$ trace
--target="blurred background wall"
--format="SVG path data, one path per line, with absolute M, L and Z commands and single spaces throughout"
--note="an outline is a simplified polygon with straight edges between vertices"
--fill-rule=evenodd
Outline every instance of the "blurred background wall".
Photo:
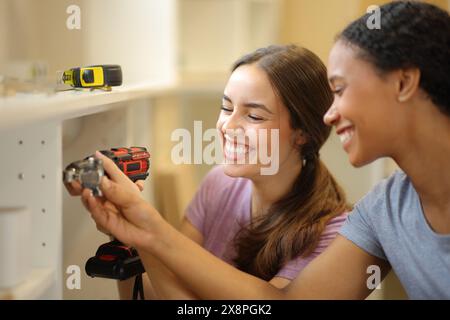
M 68 121 L 63 125 L 64 164 L 75 160 L 97 149 L 136 143 L 143 136 L 151 142 L 150 149 L 152 154 L 151 181 L 147 183 L 146 196 L 172 224 L 177 225 L 194 193 L 211 165 L 175 165 L 171 160 L 171 149 L 175 144 L 169 137 L 176 128 L 185 128 L 193 132 L 194 120 L 202 121 L 203 130 L 215 127 L 223 92 L 232 62 L 243 54 L 260 47 L 275 43 L 295 43 L 306 47 L 315 52 L 326 64 L 329 51 L 338 32 L 352 20 L 365 13 L 368 6 L 388 2 L 376 0 L 134 0 L 127 1 L 113 0 L 0 0 L 0 69 L 14 61 L 45 61 L 48 65 L 50 79 L 57 70 L 87 64 L 112 63 L 121 64 L 124 71 L 124 86 L 146 83 L 173 83 L 178 89 L 150 100 L 132 111 L 128 108 Z M 360 169 L 352 168 L 334 132 L 320 153 L 323 159 L 345 189 L 351 202 L 357 201 L 376 183 L 396 168 L 391 162 L 382 160 Z M 86 260 L 106 238 L 96 230 L 94 225 L 78 201 L 64 194 L 64 268 L 72 264 L 80 265 L 82 269 Z M 68 299 L 114 299 L 118 297 L 113 281 L 83 277 L 81 290 L 65 290 L 64 297 Z M 390 275 L 381 290 L 377 290 L 370 298 L 401 298 L 405 297 L 395 275 Z M 65 26 L 67 17 L 66 8 L 74 4 L 81 8 L 81 30 L 68 30 Z M 427 1 L 448 9 L 450 0 Z M 130 121 L 134 121 L 134 132 L 130 135 L 124 134 Z

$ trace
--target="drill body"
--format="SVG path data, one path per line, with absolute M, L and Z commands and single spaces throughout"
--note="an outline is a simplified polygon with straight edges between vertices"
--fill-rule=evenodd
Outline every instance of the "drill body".
M 127 247 L 118 240 L 114 240 L 100 246 L 97 251 L 95 256 L 90 258 L 87 262 L 85 268 L 87 274 L 92 277 L 100 277 L 120 280 L 124 280 L 135 276 L 139 277 L 145 271 L 137 252 L 134 248 Z M 148 171 L 150 166 L 150 155 L 146 148 L 142 147 L 133 147 L 127 148 L 122 147 L 99 151 L 112 160 L 124 174 L 134 182 L 141 180 L 145 180 L 149 175 Z M 104 171 L 102 161 L 92 156 L 90 156 L 82 160 L 71 163 L 66 168 L 63 173 L 63 178 L 65 183 L 69 183 L 73 181 L 79 181 L 83 188 L 88 188 L 92 190 L 95 196 L 102 196 L 99 186 L 102 176 L 108 174 Z

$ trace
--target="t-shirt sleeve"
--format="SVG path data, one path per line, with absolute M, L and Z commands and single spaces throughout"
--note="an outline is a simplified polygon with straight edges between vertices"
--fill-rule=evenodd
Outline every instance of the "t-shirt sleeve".
M 387 192 L 386 187 L 386 182 L 381 183 L 356 204 L 352 212 L 339 232 L 343 236 L 368 253 L 382 259 L 387 260 L 373 223 L 372 219 L 382 219 L 383 212 L 387 210 L 383 206 L 383 197 L 385 197 Z
M 309 256 L 305 257 L 301 257 L 294 259 L 289 262 L 277 273 L 275 277 L 280 277 L 285 278 L 291 280 L 295 279 L 299 274 L 311 261 L 322 253 L 331 243 L 335 238 L 339 230 L 344 223 L 347 217 L 348 213 L 343 213 L 343 214 L 332 219 L 328 223 L 320 239 L 318 244 L 314 250 Z
M 199 232 L 205 235 L 205 220 L 207 216 L 207 212 L 211 209 L 210 202 L 211 198 L 211 194 L 214 194 L 214 189 L 217 185 L 217 180 L 222 172 L 220 166 L 216 166 L 209 172 L 203 180 L 199 188 L 191 201 L 185 211 L 185 216 Z

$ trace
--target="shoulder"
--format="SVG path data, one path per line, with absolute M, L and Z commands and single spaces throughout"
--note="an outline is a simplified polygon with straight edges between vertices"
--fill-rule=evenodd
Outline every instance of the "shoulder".
M 203 179 L 199 190 L 197 193 L 199 197 L 203 199 L 203 206 L 207 207 L 208 211 L 215 212 L 222 212 L 232 204 L 237 205 L 245 204 L 248 195 L 248 191 L 251 190 L 251 181 L 248 179 L 240 177 L 231 177 L 225 174 L 222 165 L 217 165 L 212 168 Z
M 344 224 L 350 212 L 346 211 L 337 216 L 334 217 L 328 221 L 323 232 L 322 233 L 318 244 L 315 250 L 315 252 L 319 253 L 326 249 L 331 242 L 336 236 L 341 228 Z
M 239 214 L 238 209 L 248 205 L 246 201 L 249 193 L 247 191 L 251 185 L 250 180 L 243 178 L 234 178 L 226 175 L 221 165 L 216 165 L 204 177 L 198 190 L 188 206 L 185 214 L 188 220 L 206 237 L 215 226 L 220 227 L 225 219 L 232 219 L 234 215 Z
M 407 195 L 411 191 L 412 185 L 408 176 L 402 171 L 398 170 L 389 177 L 383 180 L 379 183 L 360 200 L 356 203 L 354 211 L 369 214 L 373 214 L 388 213 L 392 211 L 392 208 L 397 206 Z
M 356 204 L 352 212 L 348 217 L 346 222 L 339 232 L 346 238 L 354 243 L 365 251 L 372 255 L 383 259 L 387 259 L 384 248 L 387 239 L 392 239 L 392 235 L 396 233 L 401 223 L 399 223 L 401 210 L 401 207 L 407 198 L 412 199 L 407 193 L 411 192 L 412 188 L 412 184 L 406 174 L 401 171 L 397 171 L 389 177 L 383 180 L 377 185 L 364 197 Z
M 383 180 L 377 185 L 364 197 L 356 204 L 341 232 L 344 236 L 354 233 L 360 234 L 359 237 L 369 237 L 368 233 L 372 234 L 372 238 L 379 242 L 379 238 L 384 234 L 390 234 L 393 230 L 398 228 L 402 213 L 405 206 L 409 206 L 411 200 L 415 198 L 413 194 L 414 190 L 412 184 L 408 176 L 403 172 L 398 170 L 389 177 Z

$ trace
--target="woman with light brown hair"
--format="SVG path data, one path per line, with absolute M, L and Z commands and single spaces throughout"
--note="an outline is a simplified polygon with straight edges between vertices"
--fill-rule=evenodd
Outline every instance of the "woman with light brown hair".
M 268 282 L 276 287 L 283 288 L 323 251 L 334 238 L 345 219 L 349 208 L 343 192 L 320 159 L 318 152 L 329 136 L 331 129 L 324 124 L 322 120 L 333 99 L 327 80 L 325 67 L 318 57 L 307 49 L 291 45 L 261 48 L 239 59 L 234 65 L 223 95 L 217 129 L 222 143 L 225 162 L 213 168 L 204 179 L 198 191 L 187 210 L 179 231 L 175 231 L 167 224 L 169 230 L 185 236 L 231 266 Z M 119 198 L 114 198 L 104 207 L 109 213 L 108 223 L 120 223 L 116 227 L 125 228 L 118 232 L 109 226 L 98 224 L 126 243 L 137 248 L 147 272 L 144 283 L 147 297 L 174 298 L 196 298 L 191 289 L 183 284 L 153 256 L 141 250 L 140 241 L 152 241 L 151 233 L 147 234 L 138 226 L 131 226 L 125 219 L 128 211 L 112 205 Z M 137 188 L 105 157 L 98 155 L 105 163 L 105 168 L 114 182 L 124 186 L 129 202 L 139 198 Z M 271 174 L 261 174 L 265 164 L 258 160 L 251 161 L 261 148 L 263 143 L 270 155 L 277 155 L 277 170 Z M 131 283 L 120 283 L 121 297 L 130 297 Z M 272 132 L 278 133 L 266 139 L 257 134 L 257 139 L 249 139 L 251 132 Z M 159 216 L 150 204 L 140 203 L 144 208 Z M 141 216 L 145 225 L 147 213 L 141 212 L 131 219 Z M 84 199 L 87 208 L 91 208 L 86 193 Z

